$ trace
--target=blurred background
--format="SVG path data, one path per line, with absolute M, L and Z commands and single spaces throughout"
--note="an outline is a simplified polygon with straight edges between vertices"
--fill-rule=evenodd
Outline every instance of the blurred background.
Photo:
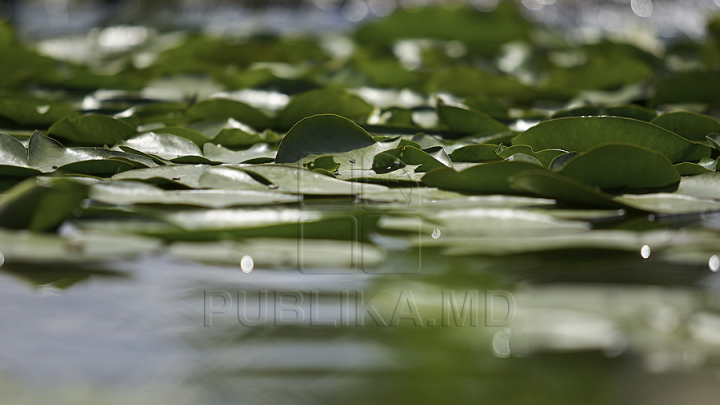
M 498 6 L 498 0 L 99 0 L 1 0 L 0 5 L 0 19 L 11 20 L 25 37 L 39 38 L 57 35 L 84 32 L 93 27 L 111 24 L 140 24 L 166 28 L 181 27 L 185 29 L 213 27 L 219 29 L 236 27 L 240 24 L 250 24 L 259 27 L 281 31 L 314 30 L 343 30 L 360 21 L 387 16 L 399 7 L 411 7 L 436 3 L 469 3 L 481 10 L 488 11 Z M 705 33 L 705 18 L 720 11 L 720 0 L 515 0 L 527 20 L 558 26 L 568 30 L 580 29 L 586 35 L 630 32 L 640 30 L 653 33 L 664 38 L 672 38 L 682 34 L 699 40 Z

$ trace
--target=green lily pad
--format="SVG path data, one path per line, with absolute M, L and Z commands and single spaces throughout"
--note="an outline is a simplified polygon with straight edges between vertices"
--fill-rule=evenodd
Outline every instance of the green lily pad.
M 707 135 L 720 132 L 720 122 L 709 116 L 699 114 L 685 111 L 676 111 L 663 114 L 651 121 L 651 123 L 675 133 L 689 140 L 700 142 L 705 141 Z
M 315 115 L 322 114 L 335 114 L 352 120 L 361 122 L 367 119 L 375 108 L 361 98 L 341 90 L 331 89 L 321 89 L 319 90 L 313 90 L 293 97 L 285 108 L 279 114 L 277 118 L 277 126 L 281 129 L 286 130 L 291 128 L 297 123 L 305 118 Z
M 276 163 L 294 163 L 310 155 L 316 155 L 342 153 L 367 148 L 377 144 L 370 134 L 348 119 L 333 114 L 322 114 L 303 119 L 294 126 L 281 141 L 276 159 Z
M 494 162 L 476 165 L 458 172 L 450 168 L 442 168 L 433 170 L 425 174 L 421 181 L 427 185 L 448 190 L 460 191 L 475 194 L 518 194 L 517 190 L 511 188 L 508 179 L 514 174 L 528 170 L 543 170 L 542 168 L 532 163 L 502 161 L 504 162 Z
M 504 159 L 510 159 L 519 154 L 531 157 L 537 160 L 543 167 L 548 168 L 553 161 L 559 156 L 567 153 L 567 151 L 556 149 L 548 149 L 536 152 L 530 147 L 526 145 L 517 145 L 506 148 L 500 146 L 495 154 Z
M 531 171 L 525 171 L 512 175 L 509 179 L 510 186 L 519 191 L 536 195 L 547 198 L 552 198 L 562 202 L 578 205 L 613 209 L 622 208 L 623 204 L 614 201 L 612 195 L 603 192 L 596 188 L 571 178 L 553 172 L 533 170 Z
M 634 195 L 629 194 L 615 197 L 614 200 L 630 207 L 640 210 L 662 214 L 674 215 L 687 214 L 693 214 L 720 211 L 720 202 L 707 198 L 703 198 L 673 193 L 658 193 L 654 194 Z
M 112 177 L 113 180 L 134 180 L 163 185 L 180 185 L 191 188 L 201 188 L 198 182 L 203 173 L 213 166 L 199 164 L 201 165 L 176 165 L 160 166 L 142 169 L 137 169 L 117 174 Z
M 454 150 L 448 155 L 453 162 L 464 162 L 475 163 L 501 159 L 496 152 L 499 145 L 489 144 L 476 144 L 472 145 L 467 145 Z
M 602 110 L 599 108 L 591 106 L 582 106 L 562 110 L 555 112 L 551 117 L 551 119 L 573 117 L 593 116 L 597 116 L 602 115 Z
M 78 264 L 83 263 L 95 263 L 131 259 L 146 254 L 159 252 L 162 248 L 162 242 L 156 239 L 133 235 L 110 233 L 106 231 L 100 232 L 87 232 L 75 233 L 70 236 L 62 236 L 41 234 L 25 231 L 0 230 L 0 243 L 3 247 L 3 252 L 6 264 L 23 263 L 53 264 L 66 263 Z
M 654 189 L 670 187 L 676 187 L 680 180 L 680 176 L 667 158 L 660 153 L 632 145 L 622 144 L 610 144 L 599 146 L 582 153 L 571 159 L 558 173 L 595 187 L 605 190 L 634 189 Z
M 695 103 L 712 103 L 720 100 L 720 72 L 711 72 L 689 71 L 679 73 L 657 83 L 655 90 L 655 95 L 652 101 L 656 105 Z
M 446 105 L 440 99 L 436 109 L 441 122 L 447 126 L 453 131 L 466 134 L 475 134 L 481 136 L 508 132 L 509 128 L 503 124 L 488 116 L 480 112 L 454 106 Z
M 64 118 L 73 118 L 79 115 L 72 107 L 64 103 L 53 100 L 45 100 L 33 97 L 23 96 L 9 96 L 0 96 L 0 116 L 25 127 L 32 126 L 47 127 Z
M 710 144 L 713 148 L 720 151 L 720 134 L 715 133 L 717 134 L 711 134 L 706 137 Z
M 128 139 L 136 133 L 135 128 L 120 120 L 112 117 L 100 115 L 88 115 L 77 118 L 66 118 L 59 121 L 52 125 L 48 131 L 48 135 L 64 139 L 74 143 L 93 146 L 114 145 L 120 141 Z
M 387 187 L 378 185 L 364 184 L 359 184 L 337 179 L 309 170 L 302 168 L 284 165 L 243 165 L 239 166 L 233 166 L 235 169 L 260 176 L 276 186 L 278 191 L 295 194 L 312 195 L 354 195 L 362 193 L 381 192 L 386 191 Z
M 682 176 L 687 176 L 698 175 L 711 172 L 715 172 L 717 165 L 717 160 L 708 158 L 704 158 L 699 161 L 701 162 L 695 163 L 685 162 L 674 165 L 677 172 Z
M 19 229 L 27 229 L 33 231 L 45 231 L 54 229 L 66 219 L 70 217 L 87 195 L 86 187 L 72 180 L 61 178 L 30 178 L 18 184 L 0 195 L 0 227 Z
M 382 152 L 375 156 L 373 160 L 373 170 L 377 173 L 386 173 L 394 171 L 406 165 L 420 165 L 414 168 L 414 172 L 425 172 L 434 169 L 444 167 L 453 167 L 452 162 L 441 146 L 438 146 L 424 150 L 409 145 Z M 402 163 L 402 165 L 396 163 L 396 161 Z
M 42 171 L 29 167 L 28 160 L 28 152 L 21 142 L 11 136 L 0 133 L 0 177 L 13 178 L 22 178 L 34 176 L 42 173 Z
M 220 130 L 215 137 L 210 140 L 211 143 L 230 147 L 239 148 L 251 146 L 260 143 L 269 143 L 274 144 L 282 137 L 273 131 L 268 130 L 258 133 L 250 128 L 236 128 L 237 122 L 230 124 L 234 127 L 227 127 Z M 230 121 L 235 121 L 231 119 Z
M 274 161 L 277 152 L 264 143 L 258 143 L 245 150 L 235 151 L 230 150 L 220 145 L 216 145 L 211 143 L 204 144 L 203 151 L 205 157 L 213 161 L 228 163 L 243 163 L 247 162 L 258 163 L 266 163 Z M 256 160 L 266 160 L 259 162 Z
M 67 173 L 95 175 L 112 175 L 120 172 L 134 169 L 138 167 L 146 167 L 154 165 L 151 160 L 121 152 L 100 148 L 66 148 L 56 141 L 36 131 L 30 139 L 28 149 L 30 166 L 35 169 L 47 173 L 59 170 Z
M 652 109 L 630 104 L 627 105 L 623 105 L 611 107 L 605 109 L 605 114 L 612 116 L 629 118 L 647 122 L 651 122 L 658 114 Z
M 385 259 L 385 251 L 368 243 L 359 244 L 353 241 L 311 240 L 304 240 L 302 246 L 293 240 L 276 238 L 272 239 L 256 239 L 239 242 L 227 241 L 207 243 L 197 242 L 177 242 L 172 244 L 169 249 L 169 253 L 174 256 L 189 260 L 205 263 L 237 266 L 244 254 L 252 257 L 256 268 L 274 268 L 283 269 L 292 268 L 301 270 L 310 268 L 355 269 L 361 262 L 363 269 L 379 265 Z
M 175 135 L 150 132 L 148 133 L 142 134 L 120 143 L 119 146 L 127 146 L 149 155 L 153 155 L 165 159 L 172 159 L 184 156 L 202 156 L 202 152 L 196 144 L 184 138 Z
M 111 181 L 94 184 L 90 187 L 88 196 L 91 200 L 113 205 L 145 204 L 146 205 L 190 205 L 211 208 L 223 208 L 235 206 L 262 206 L 272 204 L 279 204 L 296 203 L 300 200 L 298 196 L 274 192 L 263 185 L 257 189 L 247 188 L 239 188 L 235 183 L 236 189 L 206 190 L 163 190 L 150 184 L 126 181 Z M 207 177 L 210 171 L 204 174 L 200 182 L 204 184 L 212 181 Z
M 611 143 L 625 143 L 643 147 L 664 154 L 672 163 L 678 163 L 684 161 L 697 161 L 704 157 L 710 157 L 710 147 L 689 141 L 667 130 L 648 123 L 631 119 L 616 117 L 574 117 L 554 119 L 542 122 L 519 135 L 512 140 L 513 145 L 528 145 L 535 150 L 552 149 L 561 149 L 569 151 L 580 152 L 586 151 L 602 144 Z
M 225 121 L 231 118 L 257 129 L 264 129 L 272 126 L 273 119 L 261 111 L 247 104 L 234 100 L 218 98 L 213 98 L 196 103 L 186 111 L 185 116 L 192 121 Z
M 720 199 L 720 173 L 705 173 L 700 175 L 689 177 L 683 177 L 676 193 L 679 194 L 698 197 Z
M 162 128 L 154 129 L 153 132 L 160 134 L 168 134 L 177 136 L 188 140 L 196 144 L 197 146 L 202 148 L 205 144 L 211 140 L 211 138 L 206 136 L 199 132 L 189 128 L 181 127 L 164 127 Z

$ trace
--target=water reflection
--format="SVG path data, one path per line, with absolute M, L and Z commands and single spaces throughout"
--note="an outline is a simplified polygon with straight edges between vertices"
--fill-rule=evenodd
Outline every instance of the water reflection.
M 712 369 L 720 358 L 720 309 L 717 292 L 696 287 L 707 271 L 698 266 L 675 266 L 631 253 L 597 256 L 603 260 L 589 260 L 588 251 L 574 255 L 559 252 L 508 257 L 443 258 L 431 249 L 422 251 L 422 271 L 396 276 L 401 269 L 382 269 L 417 262 L 417 251 L 398 251 L 374 273 L 308 274 L 295 271 L 266 269 L 246 274 L 237 271 L 237 264 L 215 267 L 161 257 L 112 265 L 80 273 L 58 268 L 12 270 L 6 263 L 0 285 L 1 297 L 15 308 L 12 319 L 4 312 L 2 364 L 26 380 L 41 362 L 43 372 L 30 380 L 51 384 L 61 375 L 73 376 L 91 387 L 116 387 L 120 384 L 152 384 L 159 402 L 170 399 L 176 386 L 210 404 L 225 404 L 242 397 L 245 403 L 334 403 L 341 394 L 345 403 L 441 403 L 482 399 L 518 403 L 551 401 L 555 403 L 615 403 L 653 388 L 663 375 L 677 375 L 672 385 L 683 392 L 693 389 L 701 401 L 718 394 L 718 388 L 691 376 Z M 9 275 L 37 284 L 67 287 L 50 296 L 18 288 Z M 231 298 L 228 302 L 217 298 L 225 293 Z M 578 283 L 591 278 L 594 284 Z

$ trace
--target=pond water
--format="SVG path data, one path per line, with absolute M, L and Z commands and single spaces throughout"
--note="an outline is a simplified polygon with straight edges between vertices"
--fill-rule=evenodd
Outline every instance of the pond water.
M 0 392 L 12 403 L 206 403 L 363 403 L 445 403 L 449 401 L 501 401 L 505 403 L 676 403 L 680 398 L 693 404 L 714 403 L 720 390 L 713 372 L 717 364 L 720 329 L 718 276 L 706 266 L 673 265 L 636 253 L 587 252 L 530 254 L 505 257 L 447 258 L 430 249 L 396 250 L 384 265 L 364 273 L 361 268 L 306 268 L 302 271 L 269 269 L 257 265 L 246 274 L 240 266 L 209 266 L 159 255 L 94 267 L 41 266 L 16 268 L 7 263 L 0 274 L 1 317 Z

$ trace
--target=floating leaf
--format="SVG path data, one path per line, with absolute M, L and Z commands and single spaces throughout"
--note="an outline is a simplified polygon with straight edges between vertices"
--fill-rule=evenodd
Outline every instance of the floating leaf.
M 651 123 L 675 133 L 687 139 L 700 142 L 705 141 L 707 135 L 720 132 L 720 122 L 713 118 L 708 116 L 685 111 L 676 111 L 663 114 L 651 121 Z
M 103 146 L 104 145 L 113 145 L 134 135 L 136 132 L 135 128 L 120 120 L 112 117 L 100 115 L 88 115 L 77 118 L 66 118 L 59 121 L 52 125 L 48 131 L 48 135 L 58 137 L 78 144 Z
M 685 161 L 697 161 L 704 157 L 710 157 L 710 149 L 703 145 L 689 141 L 667 130 L 645 122 L 619 117 L 575 117 L 573 118 L 560 118 L 542 122 L 519 135 L 512 140 L 513 145 L 528 145 L 535 150 L 552 149 L 561 149 L 569 151 L 582 152 L 606 143 L 625 143 L 643 147 L 663 154 L 674 163 Z
M 612 196 L 586 184 L 571 178 L 553 172 L 533 170 L 521 172 L 513 175 L 509 178 L 510 186 L 519 191 L 537 195 L 543 197 L 556 199 L 562 202 L 578 205 L 613 209 L 623 207 L 623 204 L 613 201 Z
M 452 163 L 442 147 L 439 146 L 422 150 L 410 145 L 382 152 L 375 156 L 373 160 L 373 170 L 378 173 L 386 173 L 391 172 L 407 165 L 420 165 L 415 168 L 415 172 L 425 172 L 436 168 L 447 167 L 452 167 Z M 401 162 L 401 165 L 396 164 L 396 161 Z
M 212 99 L 201 101 L 193 105 L 186 111 L 185 116 L 192 121 L 225 121 L 231 118 L 257 129 L 263 129 L 271 127 L 273 120 L 263 112 L 245 103 L 233 100 L 220 98 L 212 98 Z
M 293 163 L 311 155 L 316 155 L 342 153 L 365 148 L 376 145 L 376 141 L 364 130 L 348 119 L 333 114 L 323 114 L 306 118 L 297 123 L 285 136 L 279 146 L 276 162 L 281 164 L 286 163 Z
M 647 108 L 631 104 L 627 104 L 629 105 L 625 105 L 610 107 L 605 109 L 605 115 L 629 118 L 647 122 L 651 122 L 658 115 L 654 110 Z
M 54 264 L 65 263 L 86 263 L 103 262 L 113 260 L 128 260 L 144 254 L 159 252 L 162 247 L 162 242 L 156 239 L 133 235 L 111 233 L 106 230 L 102 232 L 88 232 L 74 233 L 68 236 L 47 235 L 24 231 L 0 230 L 0 244 L 3 248 L 3 254 L 7 264 L 22 263 Z
M 110 175 L 139 167 L 145 167 L 153 165 L 152 161 L 147 160 L 124 153 L 101 148 L 66 148 L 58 142 L 36 131 L 30 139 L 28 149 L 30 166 L 43 172 L 52 172 L 57 170 L 77 174 Z
M 467 145 L 454 150 L 449 156 L 453 162 L 467 162 L 474 163 L 500 159 L 496 152 L 499 145 L 489 144 L 475 144 L 473 145 Z
M 704 158 L 699 161 L 701 162 L 695 163 L 685 162 L 674 165 L 675 168 L 679 174 L 683 176 L 698 175 L 715 171 L 717 166 L 717 160 L 708 158 Z
M 558 149 L 548 149 L 536 152 L 531 147 L 524 145 L 517 145 L 506 148 L 502 147 L 498 148 L 497 153 L 498 156 L 504 159 L 510 159 L 519 154 L 528 156 L 533 158 L 543 166 L 547 168 L 558 156 L 566 154 L 566 151 Z
M 458 172 L 450 168 L 442 168 L 433 170 L 425 174 L 421 181 L 427 185 L 442 189 L 466 192 L 476 194 L 515 194 L 518 192 L 510 187 L 508 180 L 513 174 L 528 170 L 544 170 L 534 164 L 523 162 L 512 162 L 504 161 L 502 162 L 494 162 L 476 165 Z
M 365 191 L 365 193 L 386 191 L 387 187 L 376 185 L 354 183 L 336 179 L 313 171 L 302 168 L 282 165 L 248 165 L 244 166 L 234 166 L 234 168 L 249 173 L 261 176 L 277 187 L 278 191 L 295 194 L 312 195 L 355 195 Z
M 345 92 L 345 91 L 333 89 L 323 89 L 319 90 L 313 90 L 293 97 L 288 104 L 279 114 L 277 120 L 277 124 L 280 129 L 286 130 L 291 128 L 297 123 L 303 119 L 314 115 L 323 114 L 333 114 L 348 118 L 354 121 L 364 121 L 372 112 L 374 108 L 360 97 Z
M 160 134 L 168 134 L 177 136 L 188 140 L 194 143 L 199 147 L 203 147 L 203 145 L 210 141 L 210 137 L 208 137 L 199 132 L 189 128 L 181 127 L 164 127 L 162 128 L 154 129 L 153 132 Z
M 41 171 L 30 167 L 28 163 L 28 152 L 20 141 L 8 135 L 0 133 L 0 177 L 19 178 L 23 178 L 41 174 Z
M 25 96 L 9 96 L 0 96 L 0 116 L 23 126 L 38 126 L 46 128 L 59 120 L 66 118 L 72 118 L 80 115 L 71 107 L 64 103 L 53 100 L 45 100 L 37 98 Z
M 234 151 L 227 149 L 220 145 L 216 145 L 208 142 L 203 148 L 203 152 L 205 157 L 213 161 L 228 163 L 242 163 L 246 162 L 259 163 L 266 163 L 274 161 L 277 152 L 272 149 L 267 144 L 261 143 L 256 144 L 246 150 Z M 265 160 L 259 162 L 256 160 Z
M 680 176 L 667 158 L 660 153 L 636 146 L 623 144 L 610 144 L 600 146 L 581 153 L 568 162 L 559 173 L 584 183 L 604 190 L 635 189 L 655 189 L 667 187 L 675 187 L 680 180 Z
M 712 103 L 720 100 L 720 72 L 708 72 L 690 71 L 677 74 L 659 82 L 656 86 L 653 101 L 654 105 L 692 103 Z
M 125 181 L 111 181 L 92 185 L 89 190 L 89 198 L 95 201 L 113 205 L 140 204 L 161 205 L 191 205 L 212 208 L 224 208 L 234 206 L 262 206 L 270 204 L 297 203 L 300 198 L 291 195 L 273 192 L 263 185 L 257 189 L 245 188 L 214 190 L 163 190 L 150 184 Z M 210 184 L 207 171 L 200 182 L 204 184 Z
M 69 179 L 57 178 L 30 178 L 18 184 L 0 196 L 0 227 L 19 229 L 26 229 L 34 231 L 47 231 L 55 228 L 68 218 L 86 197 L 87 193 L 85 186 Z
M 142 134 L 120 143 L 123 146 L 128 146 L 134 149 L 150 155 L 158 156 L 164 159 L 171 159 L 183 156 L 202 156 L 202 152 L 196 144 L 184 138 L 169 134 L 160 134 L 152 132 Z
M 446 125 L 453 131 L 468 134 L 475 134 L 480 136 L 508 132 L 509 128 L 503 124 L 488 116 L 479 112 L 454 106 L 446 105 L 439 100 L 437 108 L 437 112 L 441 122 Z

